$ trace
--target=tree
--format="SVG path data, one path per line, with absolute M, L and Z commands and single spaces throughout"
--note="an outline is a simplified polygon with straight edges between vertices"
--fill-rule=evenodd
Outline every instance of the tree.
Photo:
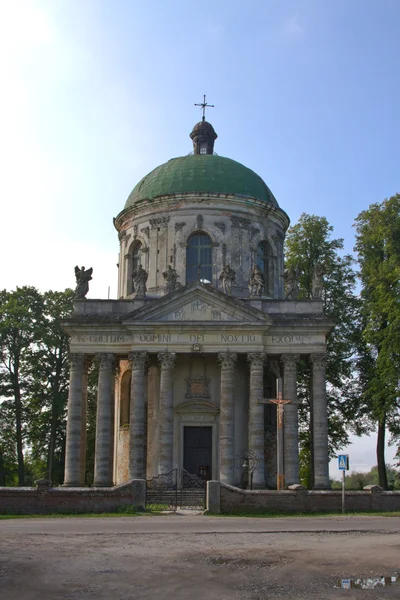
M 329 447 L 332 454 L 339 448 L 348 442 L 347 424 L 353 423 L 353 427 L 358 434 L 366 429 L 366 422 L 359 421 L 355 424 L 356 401 L 355 380 L 353 367 L 359 302 L 355 294 L 356 276 L 353 266 L 354 260 L 351 255 L 342 253 L 344 240 L 331 238 L 332 228 L 326 218 L 302 213 L 297 224 L 290 228 L 286 237 L 285 248 L 286 256 L 285 267 L 299 271 L 299 299 L 312 299 L 312 282 L 314 270 L 317 264 L 324 274 L 322 299 L 326 316 L 336 323 L 334 330 L 327 336 L 327 363 L 326 367 L 329 426 Z M 313 455 L 312 408 L 312 399 L 310 391 L 311 369 L 309 364 L 304 362 L 299 364 L 298 379 L 298 392 L 302 402 L 299 413 L 300 423 L 300 456 L 302 479 L 310 487 L 313 483 L 313 470 L 312 459 Z
M 12 292 L 4 290 L 0 292 L 0 395 L 3 399 L 1 410 L 12 414 L 12 423 L 15 433 L 16 449 L 18 468 L 18 485 L 23 486 L 25 482 L 23 444 L 26 433 L 26 427 L 24 393 L 28 383 L 27 366 L 28 358 L 32 346 L 38 338 L 39 325 L 43 306 L 41 297 L 38 291 L 32 287 L 21 287 Z
M 46 470 L 40 476 L 45 476 L 58 483 L 62 482 L 66 428 L 66 410 L 67 404 L 69 375 L 68 356 L 69 338 L 62 328 L 62 320 L 72 313 L 74 292 L 68 289 L 63 292 L 49 291 L 43 294 L 43 309 L 41 317 L 39 336 L 31 349 L 27 369 L 30 375 L 30 382 L 27 389 L 27 402 L 30 416 L 29 437 L 31 449 L 31 461 L 37 461 Z
M 380 485 L 385 489 L 389 489 L 385 461 L 385 437 L 387 428 L 395 435 L 399 433 L 398 422 L 400 405 L 399 398 L 400 338 L 400 195 L 398 194 L 379 204 L 372 204 L 367 210 L 360 213 L 356 219 L 356 248 L 360 270 L 360 278 L 362 286 L 361 333 L 359 357 L 359 369 L 363 385 L 363 398 L 366 406 L 378 426 L 377 449 L 377 459 Z

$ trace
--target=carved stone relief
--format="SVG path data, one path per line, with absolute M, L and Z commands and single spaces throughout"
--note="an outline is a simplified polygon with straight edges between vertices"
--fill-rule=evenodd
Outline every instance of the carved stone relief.
M 176 233 L 182 230 L 185 225 L 186 227 L 186 222 L 176 222 L 175 225 L 175 233 Z
M 249 229 L 251 224 L 251 220 L 246 218 L 237 216 L 235 215 L 231 215 L 231 218 L 232 226 L 244 229 Z
M 226 224 L 223 222 L 214 222 L 215 227 L 217 227 L 224 235 L 226 231 Z
M 169 222 L 170 218 L 169 216 L 165 217 L 159 217 L 151 219 L 149 221 L 151 228 L 154 228 L 167 227 Z
M 189 399 L 202 398 L 210 398 L 209 387 L 210 380 L 206 378 L 190 378 L 185 380 L 186 381 L 187 389 L 185 394 L 185 398 Z

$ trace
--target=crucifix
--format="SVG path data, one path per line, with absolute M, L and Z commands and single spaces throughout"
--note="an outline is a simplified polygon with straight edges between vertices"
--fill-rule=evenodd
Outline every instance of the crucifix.
M 283 399 L 282 390 L 282 381 L 281 377 L 277 377 L 277 398 L 273 399 L 261 399 L 260 402 L 265 403 L 273 404 L 277 405 L 277 490 L 283 490 L 285 485 L 284 466 L 284 440 L 283 433 L 284 411 L 284 405 L 292 402 L 291 400 Z
M 214 105 L 211 105 L 206 102 L 206 95 L 204 95 L 203 98 L 203 103 L 196 103 L 193 105 L 201 107 L 203 112 L 202 121 L 205 121 L 205 111 L 206 107 L 214 107 Z

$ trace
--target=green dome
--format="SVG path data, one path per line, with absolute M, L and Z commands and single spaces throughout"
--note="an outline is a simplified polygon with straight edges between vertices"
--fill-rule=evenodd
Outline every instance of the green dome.
M 152 199 L 160 196 L 187 193 L 200 193 L 231 194 L 243 197 L 255 198 L 278 207 L 278 204 L 272 193 L 262 179 L 252 170 L 233 160 L 213 154 L 196 154 L 172 159 L 156 168 L 143 178 L 135 187 L 129 196 L 125 206 L 125 210 L 139 201 Z

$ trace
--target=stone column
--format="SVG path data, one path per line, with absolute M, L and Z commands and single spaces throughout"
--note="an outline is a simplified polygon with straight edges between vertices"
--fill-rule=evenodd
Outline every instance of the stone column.
M 253 487 L 257 488 L 261 488 L 265 487 L 265 465 L 264 452 L 265 448 L 264 419 L 264 405 L 261 401 L 264 395 L 264 371 L 265 353 L 249 353 L 247 356 L 250 363 L 250 386 L 249 409 L 248 438 L 248 444 L 249 452 L 254 453 L 258 460 L 257 470 L 253 473 Z
M 330 489 L 329 478 L 328 434 L 327 402 L 326 393 L 326 374 L 325 372 L 326 354 L 312 354 L 310 357 L 312 364 L 312 386 L 313 408 L 313 431 L 314 453 L 314 489 Z
M 92 359 L 88 357 L 85 357 L 83 367 L 82 397 L 81 414 L 81 446 L 80 455 L 81 459 L 80 468 L 80 485 L 85 486 L 86 466 L 87 432 L 87 408 L 88 386 L 88 372 Z
M 144 352 L 133 352 L 129 354 L 132 371 L 130 398 L 130 427 L 129 450 L 129 479 L 145 479 L 146 475 L 144 449 L 144 433 L 145 411 L 144 385 L 145 365 L 148 354 Z
M 177 354 L 168 352 L 158 353 L 158 357 L 161 366 L 160 389 L 160 407 L 159 430 L 159 455 L 158 470 L 160 474 L 165 474 L 172 470 L 173 466 L 173 383 L 172 374 Z
M 283 354 L 281 357 L 283 368 L 283 398 L 292 402 L 284 406 L 284 460 L 285 486 L 299 483 L 299 451 L 298 428 L 298 412 L 297 389 L 297 366 L 300 356 L 296 354 Z
M 111 467 L 112 463 L 111 458 L 113 450 L 112 446 L 113 434 L 113 421 L 112 417 L 114 413 L 113 406 L 115 381 L 114 380 L 114 354 L 110 353 L 101 353 L 96 356 L 99 363 L 98 394 L 97 401 L 96 428 L 95 453 L 94 480 L 93 485 L 97 487 L 107 487 L 112 486 L 113 482 L 112 471 Z
M 234 366 L 237 359 L 237 354 L 228 352 L 219 352 L 218 357 L 221 367 L 220 402 L 220 481 L 224 483 L 232 485 L 234 482 L 234 384 Z
M 69 487 L 79 487 L 81 484 L 81 455 L 82 433 L 82 414 L 84 371 L 84 365 L 85 355 L 82 353 L 74 353 L 70 355 L 70 374 L 68 404 L 67 430 L 66 437 L 66 448 L 65 465 L 64 486 Z

